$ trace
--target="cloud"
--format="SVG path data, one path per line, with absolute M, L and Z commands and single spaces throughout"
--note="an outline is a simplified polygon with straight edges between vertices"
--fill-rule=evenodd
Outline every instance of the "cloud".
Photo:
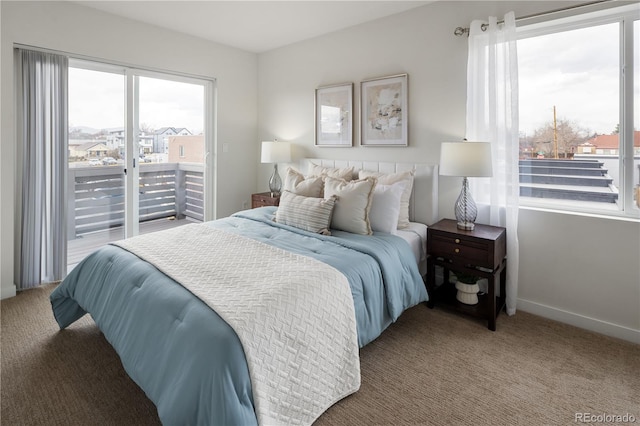
M 520 103 L 520 131 L 529 134 L 539 127 L 553 120 L 553 106 L 557 107 L 558 117 L 574 122 L 580 127 L 598 133 L 611 133 L 619 121 L 619 25 L 615 23 L 523 39 L 518 42 Z
M 125 127 L 125 75 L 75 68 L 69 68 L 69 121 L 75 126 L 85 126 L 99 129 Z M 199 85 L 153 78 L 140 77 L 140 104 L 139 121 L 154 128 L 167 127 L 185 127 L 196 134 L 202 132 L 204 127 L 204 87 Z

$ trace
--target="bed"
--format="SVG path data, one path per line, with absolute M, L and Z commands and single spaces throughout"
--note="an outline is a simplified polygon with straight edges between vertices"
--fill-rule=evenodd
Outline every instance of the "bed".
M 366 235 L 332 229 L 328 236 L 276 220 L 279 208 L 267 207 L 239 212 L 227 218 L 141 236 L 107 245 L 85 258 L 50 296 L 54 315 L 62 330 L 88 312 L 120 357 L 124 368 L 157 407 L 162 424 L 242 425 L 257 424 L 310 424 L 336 401 L 358 390 L 360 383 L 358 349 L 375 339 L 408 308 L 428 299 L 423 282 L 426 226 L 437 220 L 437 168 L 431 165 L 395 163 L 348 162 L 307 159 L 296 165 L 301 171 L 315 166 L 338 170 L 352 168 L 356 178 L 360 170 L 389 174 L 411 171 L 413 178 L 409 208 L 410 225 L 395 235 L 378 232 Z

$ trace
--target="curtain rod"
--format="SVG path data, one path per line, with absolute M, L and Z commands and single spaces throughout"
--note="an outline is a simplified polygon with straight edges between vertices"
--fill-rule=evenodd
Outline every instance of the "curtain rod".
M 165 74 L 182 78 L 217 82 L 216 78 L 211 76 L 187 73 L 183 73 L 179 71 L 165 70 L 160 68 L 134 65 L 130 63 L 79 54 L 36 46 L 18 43 L 13 43 L 13 48 L 16 49 L 30 50 L 45 53 L 66 56 L 70 59 L 116 66 L 138 70 Z
M 566 7 L 538 13 L 528 15 L 516 18 L 516 21 L 528 19 L 547 15 L 571 10 L 581 8 L 598 4 L 610 2 L 616 0 L 598 0 L 585 3 Z M 469 35 L 470 27 L 457 27 L 454 31 L 454 35 L 461 36 L 465 34 Z M 489 24 L 485 23 L 481 24 L 482 31 L 485 31 Z M 501 25 L 505 20 L 501 20 L 496 23 Z

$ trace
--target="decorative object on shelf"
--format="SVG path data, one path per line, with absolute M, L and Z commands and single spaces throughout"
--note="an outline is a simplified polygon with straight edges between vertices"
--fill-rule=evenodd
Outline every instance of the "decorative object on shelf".
M 463 177 L 462 188 L 461 192 L 455 204 L 455 215 L 457 222 L 457 228 L 464 230 L 473 230 L 475 225 L 474 223 L 477 216 L 477 207 L 473 199 L 469 190 L 468 177 L 492 177 L 491 143 L 487 142 L 445 142 L 441 144 L 440 166 L 439 164 L 440 175 Z
M 279 197 L 282 186 L 282 181 L 278 172 L 278 162 L 291 162 L 291 145 L 286 142 L 280 142 L 276 141 L 263 141 L 261 149 L 261 163 L 274 163 L 274 170 L 269 181 L 269 189 L 272 197 Z
M 408 146 L 408 74 L 400 74 L 392 76 L 372 79 L 361 82 L 361 146 Z
M 478 283 L 480 277 L 464 272 L 455 272 L 456 280 L 455 287 L 457 290 L 456 299 L 463 304 L 474 305 L 478 303 L 478 293 L 480 290 Z
M 315 145 L 322 147 L 353 147 L 353 83 L 342 84 L 322 87 L 315 90 Z

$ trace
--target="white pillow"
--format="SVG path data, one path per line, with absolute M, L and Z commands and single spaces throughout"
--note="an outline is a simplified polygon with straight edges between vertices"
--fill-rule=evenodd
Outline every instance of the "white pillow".
M 405 228 L 409 226 L 409 203 L 413 186 L 414 176 L 414 170 L 407 171 L 388 174 L 363 170 L 362 169 L 359 173 L 359 179 L 372 176 L 378 178 L 378 184 L 387 185 L 391 185 L 397 182 L 405 182 L 405 187 L 401 199 L 400 211 L 397 228 L 400 229 Z
M 354 167 L 340 168 L 323 167 L 310 162 L 309 165 L 309 170 L 308 172 L 309 176 L 313 176 L 330 177 L 344 180 L 349 181 L 353 180 Z
M 373 191 L 376 184 L 376 179 L 372 177 L 348 182 L 342 179 L 336 179 L 328 176 L 325 180 L 324 196 L 327 198 L 334 196 L 336 197 L 336 203 L 331 224 L 332 228 L 357 234 L 368 235 L 372 234 L 369 218 L 369 214 L 373 197 Z
M 336 201 L 336 197 L 321 198 L 307 197 L 294 194 L 288 191 L 284 191 L 281 195 L 279 206 L 276 212 L 275 221 L 280 223 L 316 233 L 320 233 L 326 235 L 330 235 L 330 227 L 332 215 Z
M 391 185 L 383 185 L 377 184 L 374 190 L 372 204 L 369 216 L 372 231 L 396 234 L 400 211 L 401 199 L 405 186 L 405 182 L 401 181 Z
M 305 176 L 292 168 L 288 168 L 284 181 L 283 190 L 291 192 L 295 194 L 310 197 L 314 197 L 318 198 L 322 197 L 323 185 L 324 185 L 322 177 L 311 177 L 305 178 Z

